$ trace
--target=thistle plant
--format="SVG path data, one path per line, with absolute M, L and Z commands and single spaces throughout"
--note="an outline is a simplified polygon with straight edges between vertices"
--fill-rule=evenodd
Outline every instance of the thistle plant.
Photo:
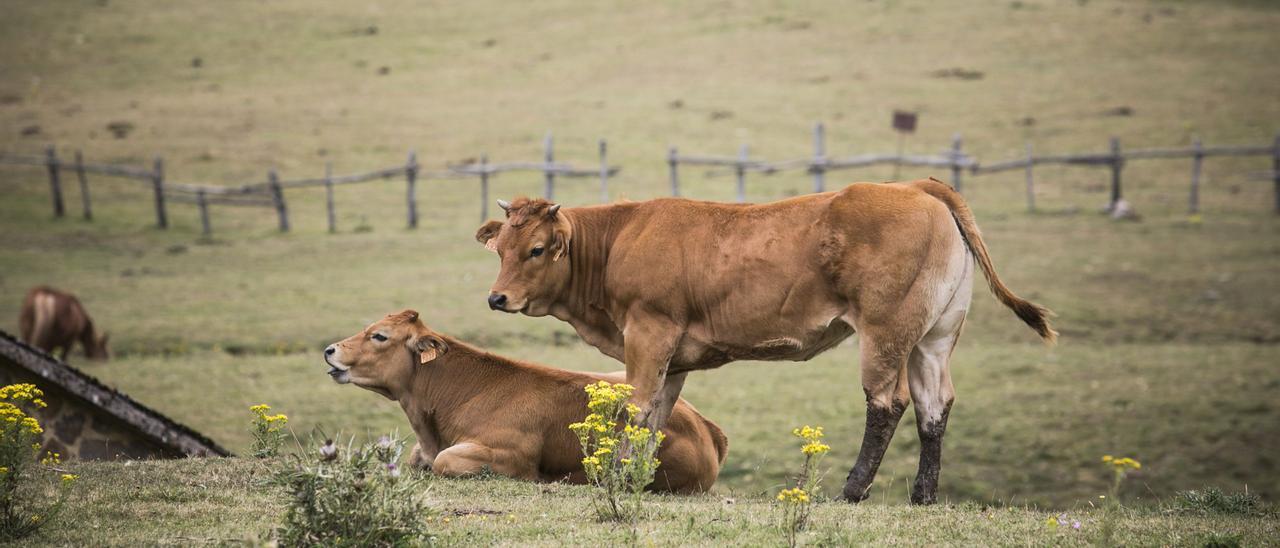
M 286 439 L 285 428 L 288 422 L 288 417 L 283 414 L 268 415 L 271 408 L 268 404 L 258 404 L 249 408 L 254 415 L 251 421 L 251 431 L 253 438 L 251 449 L 253 456 L 260 458 L 275 457 L 278 453 L 280 447 Z
M 340 450 L 331 439 L 318 446 L 316 453 L 292 456 L 273 476 L 272 483 L 285 488 L 287 505 L 283 522 L 274 533 L 280 546 L 398 546 L 429 544 L 431 540 L 426 518 L 432 513 L 426 501 L 428 489 L 426 477 L 414 471 L 402 470 L 398 463 L 404 450 L 404 442 L 391 436 L 384 436 L 376 442 L 356 446 L 352 440 Z
M 0 541 L 12 541 L 26 537 L 54 519 L 64 504 L 78 476 L 56 469 L 61 462 L 59 453 L 48 452 L 37 463 L 40 453 L 40 441 L 44 431 L 37 419 L 28 414 L 28 410 L 48 406 L 43 400 L 44 393 L 32 384 L 14 384 L 0 388 Z M 50 489 L 56 493 L 52 498 L 47 495 Z
M 626 384 L 615 384 L 601 381 L 584 388 L 589 396 L 588 414 L 582 422 L 574 423 L 569 426 L 578 438 L 584 454 L 582 462 L 587 481 L 596 488 L 597 496 L 591 499 L 598 516 L 603 520 L 634 522 L 640 516 L 644 489 L 653 482 L 660 461 L 656 457 L 660 445 L 665 438 L 664 434 L 631 424 L 631 418 L 638 414 L 640 408 L 626 402 L 635 388 Z
M 802 440 L 801 451 L 804 456 L 804 462 L 795 479 L 795 487 L 778 492 L 777 501 L 782 506 L 783 514 L 782 528 L 787 532 L 788 545 L 795 547 L 798 533 L 807 526 L 813 497 L 819 488 L 822 478 L 819 468 L 820 462 L 831 448 L 820 440 L 824 437 L 823 428 L 806 425 L 793 430 L 793 435 Z

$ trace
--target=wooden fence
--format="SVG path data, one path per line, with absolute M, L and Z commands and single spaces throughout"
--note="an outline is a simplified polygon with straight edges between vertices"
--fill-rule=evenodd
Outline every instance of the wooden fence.
M 322 178 L 282 180 L 274 169 L 268 172 L 266 181 L 229 186 L 175 183 L 167 180 L 163 160 L 157 156 L 150 167 L 126 166 L 87 163 L 78 149 L 69 163 L 58 156 L 54 146 L 47 147 L 44 156 L 0 155 L 0 164 L 41 166 L 47 169 L 55 218 L 66 214 L 62 190 L 62 174 L 74 173 L 79 186 L 84 219 L 93 219 L 88 179 L 90 174 L 134 180 L 151 187 L 157 227 L 168 228 L 168 202 L 192 203 L 198 207 L 204 236 L 213 234 L 209 210 L 212 205 L 274 208 L 280 232 L 288 232 L 291 226 L 285 190 L 313 187 L 325 187 L 328 230 L 337 232 L 333 187 L 404 176 L 407 224 L 410 229 L 418 227 L 417 184 L 419 180 L 478 179 L 481 221 L 489 218 L 489 181 L 504 172 L 542 172 L 545 198 L 554 200 L 557 178 L 599 178 L 601 202 L 609 200 L 609 181 L 621 168 L 607 164 L 607 141 L 598 141 L 598 168 L 579 168 L 555 161 L 551 134 L 544 139 L 544 154 L 541 162 L 490 163 L 486 154 L 476 162 L 432 172 L 423 172 L 412 150 L 403 164 L 362 173 L 334 176 L 332 164 L 326 164 Z M 1036 211 L 1034 169 L 1035 165 L 1054 164 L 1107 168 L 1111 175 L 1110 208 L 1123 197 L 1122 174 L 1129 161 L 1155 159 L 1191 159 L 1187 210 L 1193 215 L 1199 212 L 1203 163 L 1206 158 L 1224 156 L 1272 156 L 1272 170 L 1261 175 L 1274 182 L 1275 212 L 1280 215 L 1280 135 L 1268 146 L 1206 146 L 1197 138 L 1186 148 L 1123 150 L 1118 138 L 1112 138 L 1105 152 L 1069 155 L 1036 155 L 1031 142 L 1026 145 L 1026 156 L 985 165 L 963 152 L 961 135 L 954 135 L 950 149 L 939 155 L 869 154 L 841 157 L 828 157 L 823 124 L 816 124 L 813 133 L 813 157 L 772 162 L 752 158 L 746 145 L 741 146 L 736 156 L 681 155 L 673 145 L 667 155 L 671 195 L 680 196 L 679 165 L 727 168 L 735 175 L 737 201 L 746 201 L 746 176 L 750 171 L 767 174 L 803 169 L 813 177 L 813 192 L 824 192 L 826 172 L 881 165 L 938 167 L 950 169 L 952 186 L 961 192 L 964 173 L 974 176 L 1024 169 L 1027 210 Z
M 1275 200 L 1274 211 L 1280 215 L 1280 134 L 1270 145 L 1248 146 L 1204 146 L 1199 139 L 1194 139 L 1190 147 L 1181 148 L 1121 150 L 1119 138 L 1111 138 L 1107 152 L 1088 154 L 1035 156 L 1031 142 L 1026 145 L 1027 156 L 1007 161 L 984 165 L 962 151 L 962 136 L 954 135 L 950 149 L 945 154 L 926 156 L 891 154 L 871 154 L 833 158 L 827 156 L 824 125 L 819 123 L 814 126 L 814 157 L 771 162 L 749 158 L 747 145 L 743 145 L 736 156 L 681 155 L 675 146 L 669 147 L 666 159 L 672 196 L 680 196 L 679 166 L 683 164 L 730 168 L 736 176 L 736 195 L 739 202 L 745 201 L 745 179 L 748 172 L 774 173 L 789 170 L 804 169 L 814 178 L 813 192 L 824 191 L 826 172 L 879 165 L 942 167 L 951 170 L 951 183 L 956 190 L 963 192 L 962 177 L 964 170 L 975 176 L 1022 168 L 1026 174 L 1027 210 L 1035 211 L 1035 187 L 1033 169 L 1035 164 L 1056 164 L 1104 167 L 1111 171 L 1110 208 L 1122 198 L 1122 173 L 1129 160 L 1188 158 L 1192 160 L 1187 208 L 1192 215 L 1198 213 L 1203 163 L 1206 158 L 1217 156 L 1272 156 L 1273 168 L 1268 174 L 1274 185 Z
M 151 168 L 86 163 L 80 150 L 75 151 L 73 162 L 68 162 L 58 157 L 55 147 L 47 146 L 44 156 L 0 155 L 0 164 L 42 166 L 47 169 L 55 218 L 66 214 L 62 188 L 62 173 L 74 172 L 79 185 L 84 219 L 93 220 L 88 174 L 122 178 L 148 184 L 153 191 L 156 225 L 162 229 L 168 228 L 168 205 L 169 201 L 195 204 L 199 211 L 203 236 L 210 236 L 213 230 L 209 210 L 212 205 L 263 207 L 275 209 L 280 232 L 289 232 L 291 225 L 285 190 L 324 186 L 326 193 L 326 208 L 329 233 L 337 231 L 334 194 L 334 186 L 404 176 L 406 185 L 407 226 L 412 229 L 418 227 L 417 184 L 419 180 L 479 179 L 481 200 L 480 212 L 482 221 L 488 218 L 490 180 L 504 172 L 542 172 L 545 179 L 544 193 L 548 199 L 553 199 L 557 177 L 574 178 L 599 177 L 602 202 L 608 200 L 609 181 L 621 168 L 607 164 L 607 142 L 601 138 L 598 145 L 599 168 L 585 169 L 554 161 L 553 141 L 549 133 L 544 142 L 544 162 L 490 163 L 485 154 L 478 163 L 449 167 L 441 171 L 423 172 L 413 151 L 404 164 L 357 174 L 334 176 L 331 163 L 326 163 L 323 177 L 310 179 L 281 180 L 275 170 L 269 170 L 266 181 L 231 186 L 177 183 L 166 180 L 163 158 L 156 157 Z
M 825 174 L 829 171 L 843 170 L 880 165 L 943 167 L 951 169 L 951 184 L 958 190 L 962 190 L 962 174 L 965 169 L 977 165 L 976 160 L 963 153 L 961 135 L 954 135 L 950 152 L 945 155 L 929 156 L 890 154 L 869 154 L 845 157 L 828 157 L 826 153 L 825 128 L 821 122 L 814 126 L 814 157 L 772 162 L 749 159 L 747 146 L 743 145 L 735 157 L 697 155 L 682 155 L 674 145 L 668 149 L 667 160 L 670 185 L 672 196 L 679 196 L 679 165 L 700 165 L 732 168 L 736 178 L 736 195 L 739 202 L 745 202 L 745 173 L 754 171 L 769 174 L 790 170 L 803 169 L 813 176 L 813 192 L 823 192 L 825 188 Z

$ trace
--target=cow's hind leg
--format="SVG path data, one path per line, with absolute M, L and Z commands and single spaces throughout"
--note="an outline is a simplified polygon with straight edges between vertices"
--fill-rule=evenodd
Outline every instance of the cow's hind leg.
M 908 375 L 911 397 L 914 405 L 921 450 L 917 475 L 911 494 L 913 504 L 931 504 L 936 502 L 936 493 L 941 466 L 942 444 L 950 410 L 954 400 L 954 391 L 950 371 L 950 359 L 965 319 L 971 296 L 970 284 L 967 279 L 960 287 L 942 315 L 911 353 L 908 365 Z
M 906 369 L 908 357 L 917 339 L 887 330 L 860 331 L 860 349 L 862 382 L 867 401 L 866 427 L 862 444 L 857 461 L 847 477 L 843 492 L 844 499 L 851 502 L 859 502 L 865 499 L 886 450 L 909 401 L 908 384 Z

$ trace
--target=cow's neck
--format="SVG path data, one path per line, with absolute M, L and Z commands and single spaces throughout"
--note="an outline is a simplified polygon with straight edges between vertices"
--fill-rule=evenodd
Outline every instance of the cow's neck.
M 426 364 L 415 364 L 415 373 L 411 381 L 412 391 L 398 398 L 425 450 L 428 445 L 435 445 L 441 450 L 452 445 L 465 429 L 468 420 L 475 421 L 477 417 L 467 417 L 467 403 L 493 385 L 495 376 L 506 374 L 492 356 L 455 339 L 444 337 L 450 350 Z
M 84 324 L 79 334 L 80 341 L 87 356 L 94 356 L 96 351 L 97 339 L 97 333 L 94 325 L 91 319 L 86 314 L 82 314 Z
M 550 310 L 551 315 L 571 324 L 588 343 L 611 355 L 615 353 L 611 347 L 621 345 L 621 334 L 609 313 L 607 279 L 609 257 L 613 243 L 632 217 L 636 204 L 611 204 L 613 205 L 575 208 L 566 216 L 572 227 L 569 256 L 571 277 L 566 289 Z

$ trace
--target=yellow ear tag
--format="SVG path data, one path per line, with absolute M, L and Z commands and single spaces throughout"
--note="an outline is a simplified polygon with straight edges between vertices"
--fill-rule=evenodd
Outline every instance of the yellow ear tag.
M 488 250 L 492 252 L 496 252 L 496 238 L 490 238 L 485 242 L 484 247 Z
M 420 353 L 420 364 L 426 364 L 435 359 L 438 355 L 437 351 L 434 347 L 430 347 Z

